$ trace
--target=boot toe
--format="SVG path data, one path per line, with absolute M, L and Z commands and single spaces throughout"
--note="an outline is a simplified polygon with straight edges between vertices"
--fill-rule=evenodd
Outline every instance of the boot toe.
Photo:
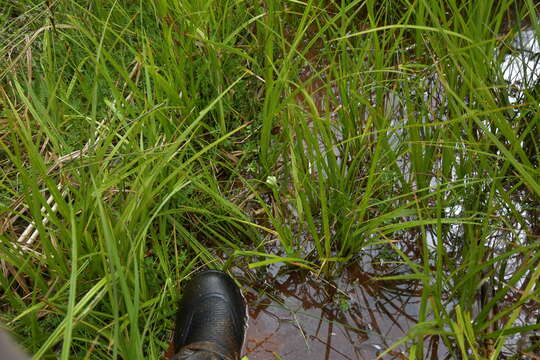
M 198 344 L 211 343 L 221 350 L 225 358 L 235 359 L 239 357 L 244 338 L 246 322 L 246 307 L 242 294 L 232 279 L 225 273 L 218 271 L 211 270 L 196 274 L 192 280 L 186 286 L 177 316 L 175 336 L 175 353 L 182 348 L 191 344 Z

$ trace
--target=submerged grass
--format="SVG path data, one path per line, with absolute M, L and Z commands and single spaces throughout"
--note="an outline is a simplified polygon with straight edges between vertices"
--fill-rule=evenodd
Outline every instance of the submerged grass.
M 418 323 L 402 341 L 411 359 L 423 359 L 428 338 L 438 336 L 452 359 L 530 358 L 539 352 L 539 221 L 540 203 L 538 85 L 508 84 L 501 66 L 505 56 L 516 52 L 513 38 L 528 23 L 538 32 L 537 6 L 533 1 L 391 1 L 187 1 L 181 0 L 60 2 L 0 1 L 0 109 L 1 302 L 2 320 L 36 358 L 161 358 L 166 347 L 175 305 L 185 279 L 202 266 L 225 268 L 245 260 L 255 268 L 281 261 L 329 278 L 368 248 L 381 247 L 381 260 L 405 263 L 410 271 L 394 277 L 423 283 Z

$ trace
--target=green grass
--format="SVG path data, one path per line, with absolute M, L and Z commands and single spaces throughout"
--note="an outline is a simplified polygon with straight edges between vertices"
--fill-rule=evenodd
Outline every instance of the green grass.
M 200 267 L 227 268 L 236 263 L 260 267 L 277 262 L 330 279 L 365 249 L 382 244 L 411 269 L 401 278 L 422 281 L 419 322 L 402 341 L 411 359 L 423 359 L 426 336 L 438 334 L 454 359 L 527 358 L 539 345 L 510 352 L 503 348 L 513 334 L 529 337 L 540 332 L 540 317 L 526 325 L 518 319 L 526 308 L 538 308 L 540 199 L 538 86 L 526 89 L 517 103 L 508 102 L 511 87 L 503 80 L 501 64 L 522 24 L 538 24 L 537 8 L 532 0 L 474 1 L 403 0 L 325 1 L 160 0 L 144 1 L 0 1 L 0 189 L 1 319 L 35 358 L 156 359 L 163 357 L 183 282 Z M 24 247 L 16 242 L 31 223 L 37 231 L 35 239 Z M 278 243 L 279 254 L 269 253 L 269 243 Z

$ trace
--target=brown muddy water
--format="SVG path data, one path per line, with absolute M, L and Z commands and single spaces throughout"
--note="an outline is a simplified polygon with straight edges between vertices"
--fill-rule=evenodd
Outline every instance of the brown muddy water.
M 274 275 L 271 270 L 264 274 L 261 280 L 253 282 L 241 271 L 235 271 L 240 282 L 251 284 L 243 289 L 249 308 L 249 322 L 244 353 L 251 360 L 285 359 L 289 360 L 320 359 L 374 359 L 383 351 L 404 336 L 409 328 L 416 323 L 420 303 L 419 294 L 420 287 L 416 282 L 378 281 L 372 279 L 376 276 L 380 276 L 380 270 L 376 274 L 362 269 L 356 262 L 345 269 L 340 277 L 331 281 L 314 278 L 312 274 L 295 271 L 287 273 L 279 271 Z M 435 338 L 429 341 L 428 358 L 443 358 L 446 351 Z M 403 348 L 398 348 L 383 359 L 407 359 Z
M 294 360 L 359 359 L 375 359 L 381 352 L 406 335 L 408 329 L 416 323 L 420 304 L 420 285 L 413 281 L 385 281 L 373 279 L 381 274 L 396 275 L 403 272 L 399 267 L 373 263 L 367 272 L 364 260 L 364 270 L 357 261 L 345 268 L 341 276 L 330 281 L 314 277 L 312 273 L 277 265 L 268 266 L 263 272 L 233 268 L 232 273 L 241 284 L 248 307 L 249 317 L 245 343 L 242 355 L 252 360 Z M 426 359 L 444 359 L 447 352 L 437 336 L 426 340 Z M 398 347 L 382 359 L 407 359 L 405 348 Z M 164 359 L 171 359 L 172 355 L 172 343 Z

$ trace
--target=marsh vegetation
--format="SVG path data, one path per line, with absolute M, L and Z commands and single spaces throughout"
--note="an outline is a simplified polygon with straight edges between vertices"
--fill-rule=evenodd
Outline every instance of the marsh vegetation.
M 378 355 L 386 359 L 540 359 L 540 169 L 538 70 L 540 25 L 534 0 L 355 0 L 259 1 L 237 0 L 65 1 L 0 0 L 0 319 L 35 358 L 86 359 L 162 359 L 167 348 L 176 304 L 186 280 L 197 270 L 206 267 L 229 270 L 244 288 L 253 307 L 296 306 L 289 319 L 308 347 L 317 340 L 301 327 L 314 317 L 328 329 L 347 329 L 346 359 Z M 250 360 L 289 358 L 275 347 L 261 353 L 252 346 Z M 340 358 L 327 348 L 311 358 Z M 386 332 L 384 323 L 399 327 L 399 332 Z M 363 319 L 371 307 L 373 318 Z M 392 322 L 395 314 L 406 319 Z

